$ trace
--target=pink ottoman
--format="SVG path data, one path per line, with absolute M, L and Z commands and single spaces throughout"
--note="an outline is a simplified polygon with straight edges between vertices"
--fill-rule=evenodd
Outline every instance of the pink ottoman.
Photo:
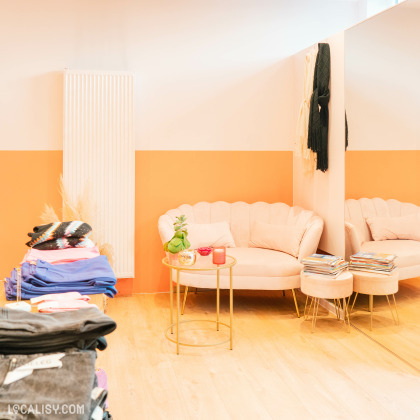
M 319 305 L 319 299 L 333 299 L 335 304 L 337 318 L 339 319 L 339 308 L 341 309 L 340 299 L 343 299 L 343 306 L 345 318 L 347 317 L 348 325 L 348 330 L 350 333 L 350 321 L 348 308 L 349 302 L 346 301 L 346 298 L 350 298 L 353 292 L 353 275 L 349 271 L 345 271 L 336 278 L 331 278 L 325 275 L 313 274 L 308 274 L 301 271 L 301 291 L 307 295 L 304 314 L 306 320 L 309 315 L 313 301 L 314 305 L 312 323 L 312 332 L 314 331 Z M 308 297 L 312 297 L 308 312 L 306 310 L 308 299 Z
M 395 269 L 392 274 L 388 275 L 379 273 L 368 272 L 352 270 L 353 278 L 354 279 L 353 284 L 354 291 L 356 292 L 351 309 L 352 311 L 358 295 L 360 293 L 369 295 L 369 310 L 371 315 L 370 324 L 370 328 L 372 331 L 373 305 L 373 296 L 385 295 L 387 299 L 391 314 L 396 325 L 399 325 L 399 319 L 395 297 L 395 293 L 398 292 L 398 286 L 399 274 L 397 269 Z M 395 307 L 396 316 L 394 316 L 388 295 L 392 295 Z

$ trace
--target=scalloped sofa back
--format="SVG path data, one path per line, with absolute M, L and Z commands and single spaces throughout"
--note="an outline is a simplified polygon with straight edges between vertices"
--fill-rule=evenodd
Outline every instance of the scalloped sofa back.
M 250 204 L 243 202 L 228 203 L 224 202 L 201 202 L 194 205 L 183 204 L 179 208 L 170 210 L 159 218 L 158 226 L 162 244 L 173 237 L 173 224 L 176 217 L 184 213 L 189 223 L 204 224 L 222 222 L 228 222 L 236 247 L 227 249 L 227 254 L 236 258 L 237 263 L 233 271 L 233 289 L 273 290 L 285 290 L 299 288 L 300 284 L 301 259 L 316 252 L 323 229 L 323 220 L 313 212 L 299 207 L 291 207 L 283 203 L 276 203 L 270 204 L 263 202 Z M 253 225 L 257 222 L 261 222 L 276 226 L 294 226 L 302 229 L 303 233 L 297 257 L 288 254 L 277 250 L 253 247 L 249 247 Z M 215 288 L 216 280 L 214 273 L 204 272 L 191 273 L 183 272 L 180 281 L 181 285 L 202 288 Z M 220 288 L 229 289 L 229 274 L 227 269 L 225 273 L 221 270 L 220 281 Z

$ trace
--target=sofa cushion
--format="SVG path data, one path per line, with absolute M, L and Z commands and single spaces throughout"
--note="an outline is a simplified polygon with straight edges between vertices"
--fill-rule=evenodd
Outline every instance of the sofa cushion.
M 218 247 L 222 246 L 229 247 L 235 247 L 235 243 L 230 230 L 228 222 L 219 222 L 217 223 L 209 223 L 205 224 L 187 223 L 188 239 L 193 249 L 197 249 L 201 247 Z
M 286 253 L 297 258 L 299 254 L 300 246 L 306 227 L 304 226 L 282 225 L 269 224 L 267 223 L 256 221 L 251 230 L 251 236 L 249 244 L 250 247 L 270 249 Z
M 386 253 L 393 254 L 397 256 L 395 263 L 397 267 L 407 267 L 416 265 L 420 265 L 420 242 L 411 240 L 385 240 L 383 241 L 369 241 L 362 244 L 361 251 L 366 252 Z
M 297 259 L 288 254 L 270 249 L 254 248 L 232 248 L 227 250 L 227 254 L 235 258 L 238 261 L 233 270 L 235 278 L 237 276 L 286 277 L 298 275 L 303 268 Z
M 407 215 L 396 217 L 370 217 L 366 219 L 368 225 L 373 238 L 375 241 L 384 240 L 405 239 L 410 240 L 420 241 L 420 213 L 413 213 Z

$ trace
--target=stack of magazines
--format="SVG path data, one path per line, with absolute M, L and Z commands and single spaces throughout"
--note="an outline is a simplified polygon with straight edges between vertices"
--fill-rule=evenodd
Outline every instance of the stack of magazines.
M 327 276 L 330 278 L 336 278 L 347 268 L 348 264 L 344 259 L 338 256 L 330 255 L 317 254 L 313 254 L 301 260 L 304 267 L 304 274 L 319 274 Z
M 354 270 L 373 272 L 378 273 L 390 275 L 395 268 L 394 259 L 395 261 L 396 256 L 392 254 L 383 254 L 370 252 L 358 252 L 350 257 L 350 262 L 349 269 Z

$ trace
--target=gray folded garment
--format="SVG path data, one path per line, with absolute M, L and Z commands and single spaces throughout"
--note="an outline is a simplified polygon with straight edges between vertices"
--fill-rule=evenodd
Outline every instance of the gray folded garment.
M 4 384 L 6 373 L 46 354 L 18 355 L 7 355 L 0 356 L 0 419 L 18 419 L 37 420 L 41 419 L 56 420 L 70 419 L 79 420 L 90 419 L 92 410 L 98 403 L 91 399 L 92 390 L 96 384 L 95 366 L 96 352 L 91 351 L 69 350 L 60 359 L 62 366 L 39 369 L 34 369 L 31 374 L 6 385 Z
M 102 350 L 107 347 L 103 336 L 115 330 L 117 323 L 94 306 L 77 310 L 50 314 L 33 313 L 17 310 L 0 308 L 0 354 L 24 354 L 58 352 L 73 348 L 85 350 L 94 350 L 98 348 Z

